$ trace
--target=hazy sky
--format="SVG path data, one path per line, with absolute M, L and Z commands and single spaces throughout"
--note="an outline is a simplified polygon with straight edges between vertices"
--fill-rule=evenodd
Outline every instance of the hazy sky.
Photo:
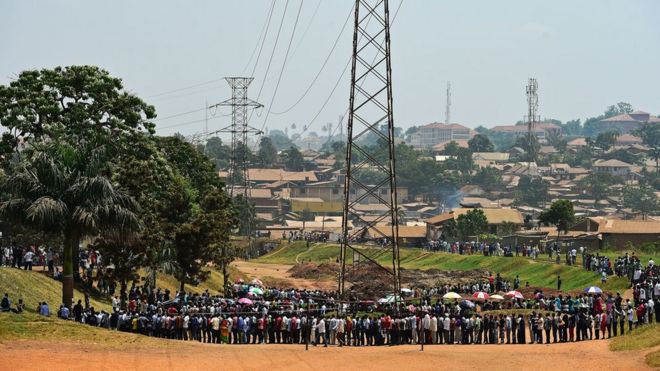
M 491 1 L 405 0 L 391 30 L 395 125 L 405 127 L 444 120 L 446 80 L 452 82 L 452 121 L 471 127 L 510 124 L 523 118 L 526 109 L 525 86 L 529 76 L 539 79 L 539 109 L 541 116 L 566 120 L 597 115 L 608 105 L 623 100 L 654 114 L 660 114 L 660 1 L 555 0 L 551 1 Z M 251 73 L 255 58 L 247 65 L 271 5 L 271 0 L 199 1 L 60 1 L 0 0 L 0 84 L 5 84 L 21 70 L 75 64 L 97 64 L 124 80 L 125 86 L 156 107 L 161 118 L 199 109 L 230 97 L 230 89 L 221 77 Z M 351 10 L 352 0 L 304 0 L 289 56 L 272 110 L 283 111 L 300 98 L 322 65 Z M 268 128 L 282 128 L 295 122 L 299 128 L 310 122 L 320 109 L 350 58 L 352 30 L 351 18 L 329 62 L 307 96 L 287 114 L 269 116 Z M 289 0 L 280 37 L 264 86 L 264 76 L 287 0 L 277 0 L 269 31 L 249 94 L 262 103 L 270 104 L 301 0 Z M 348 71 L 310 130 L 320 132 L 321 125 L 335 121 L 347 109 L 350 77 Z M 204 129 L 204 124 L 204 110 L 157 122 L 160 135 L 178 132 L 190 134 Z M 209 123 L 211 131 L 229 124 L 228 109 L 221 109 Z M 261 128 L 265 114 L 253 116 L 251 124 Z M 161 93 L 203 83 L 207 84 L 169 94 Z M 400 0 L 390 0 L 392 15 Z

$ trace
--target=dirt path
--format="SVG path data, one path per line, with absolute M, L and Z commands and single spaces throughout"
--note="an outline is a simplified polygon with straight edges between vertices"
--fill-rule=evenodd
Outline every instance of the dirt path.
M 257 278 L 262 279 L 265 277 L 270 277 L 290 283 L 288 287 L 294 287 L 308 289 L 332 290 L 336 289 L 336 282 L 332 281 L 303 279 L 291 277 L 288 271 L 294 265 L 284 264 L 272 264 L 260 263 L 249 261 L 236 261 L 231 264 L 250 278 Z
M 323 348 L 311 348 L 306 352 L 303 345 L 259 345 L 237 346 L 198 344 L 171 342 L 171 348 L 145 348 L 129 350 L 109 350 L 87 345 L 31 341 L 17 341 L 0 345 L 0 369 L 9 370 L 180 370 L 207 370 L 212 369 L 235 370 L 295 370 L 299 369 L 320 370 L 334 369 L 339 370 L 433 370 L 441 369 L 464 370 L 482 369 L 487 370 L 646 370 L 650 369 L 644 362 L 644 355 L 640 352 L 612 352 L 607 349 L 608 341 L 589 341 L 578 344 L 528 345 L 514 345 L 426 346 L 424 352 L 420 352 L 417 346 L 342 348 L 335 347 Z

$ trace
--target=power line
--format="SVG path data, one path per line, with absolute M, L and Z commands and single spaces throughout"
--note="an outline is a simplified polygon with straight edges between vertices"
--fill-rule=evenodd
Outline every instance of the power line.
M 202 108 L 189 111 L 171 115 L 160 118 L 157 118 L 153 121 L 163 121 L 169 119 L 178 117 L 193 113 L 194 113 L 206 110 L 208 108 L 206 107 Z
M 304 1 L 300 1 L 300 5 L 297 14 L 288 45 L 286 50 L 285 55 L 279 75 L 269 106 L 270 107 L 272 106 L 276 97 L 277 93 L 286 65 L 291 46 L 293 41 L 300 16 Z M 261 128 L 261 132 L 265 128 L 270 114 L 270 110 L 268 110 L 265 117 L 264 122 Z
M 259 38 L 247 63 L 241 73 L 242 77 L 249 66 L 256 51 L 259 47 L 259 52 L 252 71 L 252 77 L 254 74 L 254 72 L 258 64 L 268 33 L 269 26 L 271 21 L 275 5 L 275 0 L 272 0 L 271 6 L 264 24 L 262 27 Z
M 291 54 L 292 58 L 294 56 L 301 45 L 313 23 L 313 22 L 323 0 L 319 0 L 315 9 L 304 31 L 302 36 L 295 47 L 294 48 Z
M 279 39 L 286 14 L 288 8 L 289 0 L 286 0 L 285 6 L 280 23 L 276 36 L 275 42 L 272 50 L 266 70 L 264 77 L 257 96 L 256 100 L 258 101 L 262 93 L 272 62 Z M 251 113 L 250 119 L 252 115 Z M 254 71 L 253 74 L 254 76 Z
M 204 82 L 175 89 L 156 94 L 144 97 L 145 99 L 158 97 L 190 89 L 202 86 L 211 84 L 219 81 L 223 81 L 225 79 L 219 78 L 221 79 L 215 79 Z
M 204 122 L 208 119 L 205 118 L 203 119 L 199 119 L 171 125 L 159 127 L 156 128 L 158 129 L 167 129 L 191 125 L 197 123 Z M 209 117 L 208 120 L 218 119 L 219 118 L 229 116 L 232 114 L 230 113 L 228 114 L 223 114 L 215 116 Z
M 339 84 L 342 80 L 345 73 L 352 60 L 352 56 L 348 61 L 341 73 L 330 93 L 319 110 L 310 122 L 309 124 L 304 126 L 303 130 L 300 134 L 300 136 L 306 132 L 316 120 L 320 115 L 330 100 Z M 390 27 L 392 27 L 401 7 L 403 3 L 403 0 L 401 0 L 394 14 L 390 23 Z M 334 135 L 339 126 L 337 126 L 334 131 L 332 135 Z M 348 107 L 344 114 L 345 117 L 348 112 Z M 367 20 L 367 25 L 370 20 L 371 19 Z M 363 79 L 362 83 L 365 81 Z
M 299 99 L 292 105 L 286 109 L 282 111 L 278 112 L 273 112 L 269 110 L 272 114 L 278 115 L 283 114 L 288 112 L 298 105 L 307 95 L 311 90 L 314 85 L 329 62 L 330 58 L 334 52 L 343 33 L 351 17 L 354 5 L 353 5 L 349 11 L 348 15 L 341 29 L 339 34 L 335 40 L 330 51 L 326 57 L 321 67 L 307 88 Z

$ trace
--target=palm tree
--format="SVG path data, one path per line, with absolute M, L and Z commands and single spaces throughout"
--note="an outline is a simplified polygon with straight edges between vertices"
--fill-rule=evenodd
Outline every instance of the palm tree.
M 101 150 L 97 149 L 86 151 L 67 145 L 59 145 L 52 143 L 42 148 L 32 148 L 15 171 L 4 180 L 3 187 L 9 198 L 0 204 L 0 216 L 26 226 L 45 232 L 60 235 L 63 239 L 63 286 L 62 297 L 64 305 L 71 307 L 73 295 L 74 252 L 77 252 L 81 239 L 88 236 L 95 236 L 101 231 L 110 229 L 127 230 L 135 228 L 139 222 L 133 211 L 138 207 L 131 197 L 116 189 L 108 178 L 102 174 L 103 154 Z
M 149 255 L 149 265 L 147 268 L 147 280 L 146 284 L 149 285 L 154 290 L 157 286 L 157 273 L 162 272 L 166 274 L 174 274 L 178 269 L 178 265 L 176 261 L 176 251 L 173 245 L 168 244 L 164 244 L 161 246 L 152 248 Z

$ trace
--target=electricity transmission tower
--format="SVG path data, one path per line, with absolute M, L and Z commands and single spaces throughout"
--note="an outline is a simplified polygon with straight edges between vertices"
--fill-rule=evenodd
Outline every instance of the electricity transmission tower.
M 364 264 L 375 266 L 392 280 L 392 288 L 396 299 L 400 293 L 400 270 L 398 236 L 398 219 L 394 148 L 394 130 L 391 75 L 390 40 L 390 18 L 388 0 L 356 0 L 354 26 L 347 142 L 346 169 L 340 257 L 339 295 L 346 296 L 345 282 L 351 282 L 357 269 Z M 367 233 L 387 239 L 387 243 L 378 248 L 363 248 L 357 245 Z M 366 218 L 358 208 L 363 203 L 376 204 L 377 215 Z M 377 145 L 370 145 L 363 140 L 368 137 L 377 138 Z M 349 231 L 349 221 L 353 223 L 354 228 Z M 352 261 L 352 268 L 346 265 Z M 378 261 L 388 261 L 384 265 Z M 347 255 L 352 252 L 352 259 Z M 362 263 L 357 265 L 358 258 Z
M 213 133 L 231 133 L 231 154 L 227 180 L 230 196 L 234 196 L 241 193 L 248 203 L 250 202 L 250 185 L 248 169 L 248 146 L 247 144 L 248 134 L 261 135 L 262 131 L 248 125 L 248 108 L 260 108 L 264 106 L 248 98 L 247 95 L 248 87 L 253 80 L 251 77 L 226 77 L 225 79 L 232 89 L 232 97 L 224 101 L 209 107 L 210 108 L 222 106 L 226 106 L 231 107 L 232 113 L 232 124 Z
M 526 118 L 527 125 L 528 165 L 528 175 L 531 175 L 531 163 L 536 161 L 536 139 L 534 131 L 535 125 L 540 121 L 538 113 L 538 97 L 537 92 L 538 86 L 536 78 L 530 78 L 526 90 L 528 108 L 528 112 Z

